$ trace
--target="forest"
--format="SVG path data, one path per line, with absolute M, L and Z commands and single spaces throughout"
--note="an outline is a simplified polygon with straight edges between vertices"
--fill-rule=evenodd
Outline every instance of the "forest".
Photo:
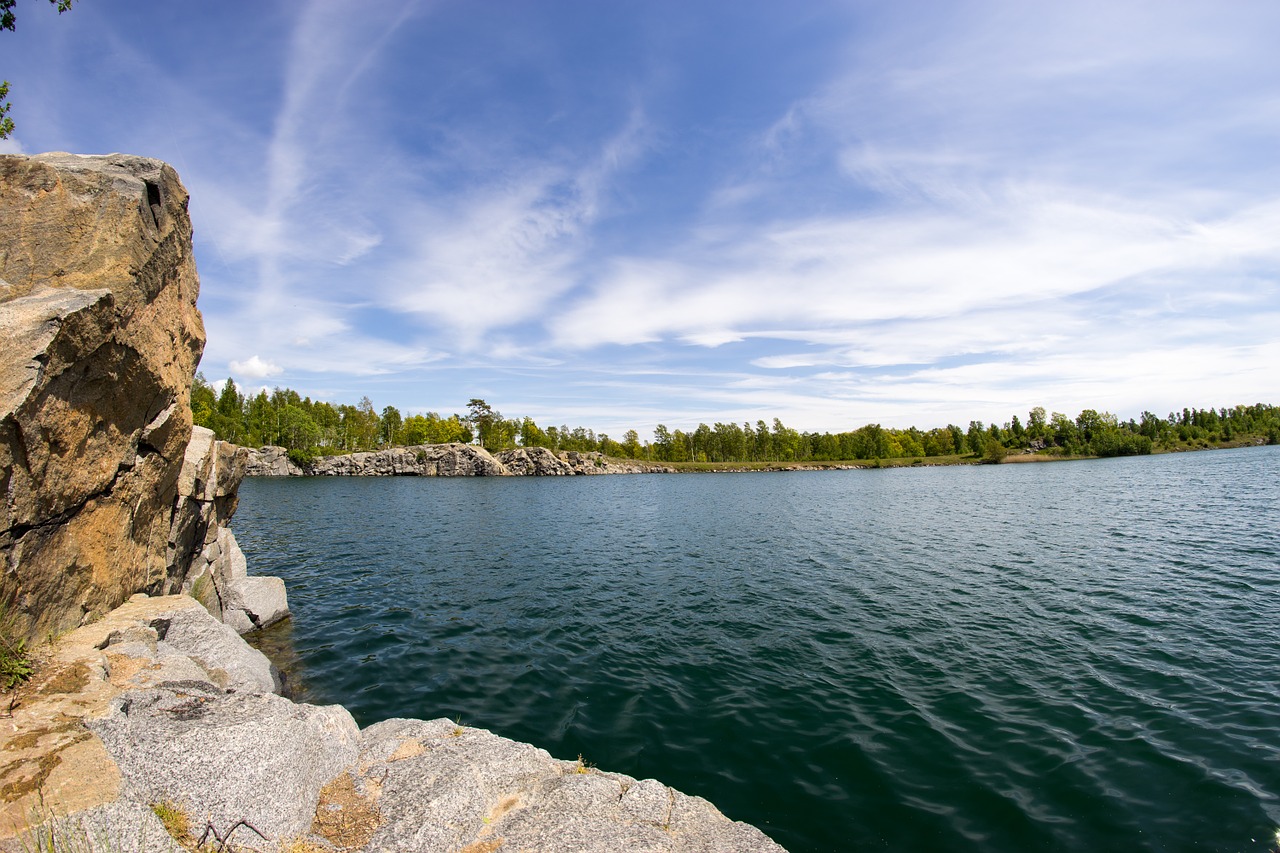
M 972 420 L 964 427 L 954 424 L 923 430 L 912 427 L 900 430 L 871 423 L 842 433 L 801 432 L 785 426 L 777 417 L 770 422 L 701 424 L 689 432 L 657 424 L 648 440 L 632 429 L 617 438 L 582 427 L 540 426 L 528 417 L 507 418 L 482 399 L 470 400 L 465 414 L 403 414 L 392 405 L 378 411 L 367 396 L 354 406 L 312 400 L 286 388 L 245 396 L 229 378 L 218 391 L 199 373 L 193 387 L 191 403 L 195 423 L 212 429 L 219 438 L 246 446 L 284 446 L 297 463 L 323 456 L 391 447 L 455 442 L 476 443 L 494 452 L 517 447 L 543 447 L 556 451 L 596 451 L 611 457 L 673 463 L 735 463 L 814 462 L 969 456 L 996 463 L 1009 454 L 1031 452 L 1068 457 L 1140 455 L 1155 452 L 1251 443 L 1280 444 L 1280 407 L 1267 404 L 1238 405 L 1233 408 L 1187 408 L 1161 416 L 1144 411 L 1139 419 L 1120 420 L 1113 414 L 1086 409 L 1073 418 L 1035 406 L 1024 421 L 1016 414 L 1002 424 Z

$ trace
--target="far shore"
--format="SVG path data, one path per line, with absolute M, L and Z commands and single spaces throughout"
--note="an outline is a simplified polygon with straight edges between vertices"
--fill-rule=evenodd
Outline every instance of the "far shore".
M 903 457 L 874 460 L 820 460 L 737 462 L 661 462 L 679 473 L 749 473 L 753 472 L 811 470 L 837 470 L 934 467 L 966 465 L 1017 464 L 1078 461 L 1108 458 L 1088 455 L 1067 455 L 1049 450 L 1034 452 L 1011 451 L 1001 460 L 990 460 L 975 454 Z M 1239 441 L 1207 446 L 1182 445 L 1178 447 L 1153 451 L 1152 456 L 1178 453 L 1260 446 L 1256 441 Z

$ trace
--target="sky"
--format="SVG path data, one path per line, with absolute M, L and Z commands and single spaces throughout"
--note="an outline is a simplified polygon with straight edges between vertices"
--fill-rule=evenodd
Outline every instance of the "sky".
M 169 161 L 189 188 L 207 343 L 200 370 L 212 381 L 231 376 L 242 390 L 287 386 L 316 399 L 449 415 L 479 396 L 504 414 L 609 433 L 777 418 L 800 431 L 1004 422 L 1037 406 L 1074 416 L 1086 407 L 1129 416 L 1280 400 L 1280 2 L 925 0 L 914 2 L 644 2 L 336 0 L 80 0 L 63 16 L 43 0 L 19 0 L 15 33 L 0 33 L 0 78 L 9 80 L 16 132 L 0 152 L 136 153 Z

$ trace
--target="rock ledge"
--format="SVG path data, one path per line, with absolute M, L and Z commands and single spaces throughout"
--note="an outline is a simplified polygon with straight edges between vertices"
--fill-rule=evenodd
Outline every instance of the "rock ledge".
M 67 634 L 52 647 L 40 675 L 17 695 L 9 726 L 0 727 L 0 838 L 0 849 L 33 849 L 30 816 L 55 814 L 59 834 L 83 841 L 76 851 L 182 851 L 150 809 L 165 800 L 188 814 L 197 836 L 206 829 L 235 848 L 275 851 L 286 847 L 354 851 L 699 851 L 777 851 L 782 849 L 756 828 L 727 818 L 705 800 L 680 793 L 654 780 L 640 780 L 553 758 L 544 750 L 446 720 L 389 719 L 361 731 L 345 708 L 294 703 L 276 694 L 279 683 L 267 659 L 188 596 L 134 597 L 102 620 Z
M 556 476 L 655 473 L 673 473 L 675 469 L 652 463 L 611 459 L 597 452 L 553 451 L 542 447 L 518 448 L 493 454 L 477 446 L 454 443 L 438 445 L 417 445 L 318 458 L 302 466 L 290 461 L 286 448 L 270 446 L 248 450 L 247 475 L 254 476 Z

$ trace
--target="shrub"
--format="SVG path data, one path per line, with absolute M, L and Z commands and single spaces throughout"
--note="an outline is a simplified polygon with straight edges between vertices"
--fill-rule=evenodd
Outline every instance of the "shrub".
M 24 681 L 32 675 L 32 664 L 25 638 L 15 637 L 15 628 L 6 611 L 0 607 L 0 687 L 7 690 Z

